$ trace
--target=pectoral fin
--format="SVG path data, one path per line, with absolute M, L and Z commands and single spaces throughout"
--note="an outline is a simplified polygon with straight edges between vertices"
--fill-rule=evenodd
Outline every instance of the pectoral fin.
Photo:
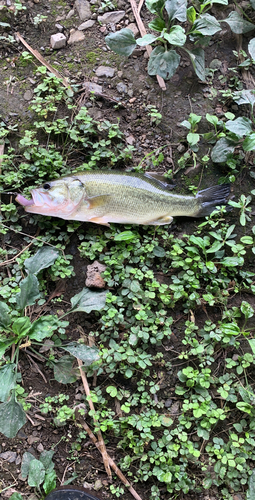
M 166 216 L 159 217 L 159 218 L 152 221 L 144 222 L 144 224 L 159 226 L 157 225 L 163 225 L 172 223 L 173 219 L 173 217 L 171 216 L 166 215 Z
M 104 217 L 91 217 L 93 218 L 89 219 L 89 222 L 94 222 L 92 223 L 100 224 L 105 226 L 110 227 L 110 225 Z
M 97 208 L 105 204 L 109 199 L 110 194 L 102 194 L 104 195 L 99 195 L 91 197 L 86 198 L 86 200 L 89 204 L 89 209 Z

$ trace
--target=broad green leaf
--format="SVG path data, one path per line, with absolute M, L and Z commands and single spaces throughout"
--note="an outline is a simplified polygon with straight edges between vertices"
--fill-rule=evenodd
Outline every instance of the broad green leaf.
M 210 0 L 210 4 L 215 4 L 228 5 L 228 0 Z
M 114 241 L 132 241 L 137 236 L 131 231 L 124 231 L 120 233 L 119 233 L 114 236 Z
M 252 38 L 249 42 L 248 46 L 248 50 L 250 55 L 253 60 L 255 60 L 255 38 Z
M 174 74 L 179 65 L 180 61 L 180 56 L 173 50 L 167 51 L 166 52 L 162 46 L 157 46 L 152 52 L 149 60 L 148 67 L 148 74 L 152 76 L 153 75 L 158 75 L 165 79 L 170 79 Z
M 255 468 L 254 470 L 253 468 L 252 473 L 249 477 L 248 482 L 248 489 L 246 493 L 246 500 L 254 500 L 255 498 Z M 255 8 L 255 5 L 252 7 Z
M 29 258 L 24 261 L 24 266 L 28 274 L 38 274 L 41 270 L 49 267 L 54 264 L 55 260 L 58 258 L 60 253 L 59 250 L 49 246 L 44 246 L 46 247 L 41 247 L 36 253 L 36 254 Z
M 24 500 L 23 496 L 19 493 L 15 492 L 9 497 L 9 500 Z
M 119 31 L 108 35 L 107 35 L 105 39 L 106 43 L 109 47 L 112 50 L 116 53 L 120 55 L 127 56 L 131 55 L 134 50 L 136 47 L 136 41 L 133 33 L 130 29 L 126 28 L 124 28 Z
M 77 368 L 73 367 L 74 360 L 73 356 L 65 355 L 66 356 L 62 356 L 59 360 L 50 361 L 53 365 L 54 375 L 55 379 L 60 383 L 65 384 L 72 383 L 76 381 L 78 377 L 78 373 Z
M 221 261 L 221 265 L 222 264 L 228 267 L 233 267 L 242 266 L 244 262 L 244 258 L 240 256 L 241 257 L 234 256 L 236 257 L 226 257 Z
M 166 27 L 165 22 L 162 18 L 158 17 L 154 19 L 148 24 L 149 28 L 155 31 L 157 31 L 161 33 L 165 27 Z
M 194 29 L 203 35 L 208 36 L 210 36 L 221 30 L 221 28 L 220 24 L 215 17 L 211 15 L 207 13 L 202 15 L 194 22 L 193 29 Z
M 226 129 L 236 134 L 237 136 L 242 137 L 251 133 L 252 131 L 252 123 L 250 119 L 245 117 L 238 117 L 237 119 L 233 120 L 228 120 L 225 124 Z
M 143 38 L 138 38 L 136 41 L 136 43 L 140 46 L 144 46 L 148 45 L 152 43 L 160 37 L 156 36 L 155 36 L 151 34 L 147 34 L 142 37 Z
M 197 14 L 196 15 L 196 11 L 194 7 L 192 6 L 187 9 L 187 19 L 192 25 L 195 22 Z
M 218 120 L 217 116 L 213 115 L 211 115 L 208 113 L 207 112 L 206 117 L 207 121 L 213 125 L 215 126 L 218 124 L 219 118 Z
M 55 470 L 53 470 L 50 472 L 45 474 L 45 478 L 43 484 L 43 488 L 46 495 L 47 495 L 53 490 L 56 488 L 56 482 L 57 476 Z
M 254 132 L 245 138 L 242 144 L 243 150 L 246 151 L 254 151 L 255 149 L 255 134 Z
M 198 143 L 200 139 L 200 138 L 199 134 L 191 132 L 187 134 L 187 140 L 191 147 Z
M 16 364 L 14 363 L 10 363 L 5 365 L 0 368 L 0 401 L 3 402 L 7 401 L 10 391 L 15 388 L 16 384 Z
M 254 30 L 254 24 L 251 23 L 246 20 L 236 11 L 232 11 L 228 16 L 226 19 L 222 20 L 222 22 L 226 22 L 230 27 L 233 32 L 237 34 L 243 34 L 248 32 L 252 30 Z
M 35 275 L 29 274 L 25 279 L 21 281 L 20 286 L 20 292 L 16 295 L 17 307 L 19 310 L 23 310 L 26 307 L 34 304 L 36 300 L 40 297 L 39 286 L 38 280 L 37 279 Z
M 49 316 L 42 316 L 32 324 L 31 329 L 29 333 L 29 338 L 37 341 L 40 342 L 44 339 L 48 337 L 51 337 L 53 333 L 59 326 L 58 318 L 52 315 L 47 315 Z
M 244 315 L 246 319 L 252 318 L 254 314 L 254 310 L 250 304 L 246 301 L 242 301 L 240 309 L 241 309 L 241 311 Z
M 249 343 L 253 353 L 255 356 L 255 339 L 247 339 Z
M 159 246 L 155 246 L 153 249 L 153 252 L 155 256 L 163 258 L 164 256 L 165 258 L 165 253 L 166 255 L 164 248 Z
M 207 250 L 207 253 L 214 253 L 220 250 L 220 247 L 221 249 L 224 243 L 220 241 L 214 241 L 214 242 L 211 247 Z
M 1 360 L 6 351 L 13 343 L 13 339 L 10 340 L 5 337 L 1 334 L 0 339 L 0 358 Z
M 4 328 L 4 329 L 8 327 L 9 326 L 11 322 L 11 318 L 9 314 L 8 314 L 10 311 L 10 309 L 7 305 L 7 304 L 1 301 L 0 302 L 0 327 Z
M 248 90 L 244 90 L 236 92 L 233 93 L 233 98 L 236 103 L 240 105 L 243 104 L 249 104 L 252 106 L 254 105 L 255 101 L 255 90 L 251 89 L 246 89 Z
M 100 310 L 105 307 L 106 295 L 106 291 L 100 292 L 94 292 L 87 288 L 84 288 L 81 292 L 77 294 L 71 298 L 72 309 L 68 312 L 79 312 L 77 311 L 89 313 L 93 310 Z
M 235 145 L 230 141 L 226 138 L 225 139 L 224 137 L 219 139 L 219 140 L 213 148 L 211 152 L 211 157 L 212 161 L 216 163 L 220 163 L 225 162 L 230 154 L 234 152 L 235 149 Z
M 29 473 L 29 466 L 31 461 L 34 460 L 35 457 L 29 452 L 25 452 L 23 455 L 22 459 L 21 468 L 21 475 L 22 479 L 26 479 Z
M 99 352 L 99 350 L 95 347 L 90 347 L 84 344 L 76 342 L 72 342 L 67 345 L 63 346 L 62 344 L 61 348 L 67 351 L 75 357 L 82 360 L 85 366 L 89 366 L 90 365 L 94 362 L 100 359 Z
M 29 465 L 28 484 L 30 487 L 34 487 L 38 488 L 43 482 L 45 475 L 45 469 L 43 464 L 41 461 L 34 458 L 30 463 Z
M 244 236 L 240 238 L 240 241 L 245 244 L 252 245 L 253 243 L 253 238 L 250 236 Z
M 169 17 L 170 20 L 177 19 L 181 22 L 185 22 L 187 19 L 187 0 L 166 0 L 165 3 L 165 8 Z
M 52 460 L 54 453 L 55 453 L 54 450 L 44 450 L 40 455 L 40 460 L 44 466 L 45 470 L 47 473 L 52 471 L 54 468 L 54 464 Z
M 20 428 L 26 423 L 26 415 L 20 403 L 16 402 L 15 396 L 15 392 L 13 390 L 10 400 L 1 404 L 0 405 L 0 432 L 6 436 L 6 437 L 11 438 L 15 437 Z
M 31 323 L 28 317 L 27 316 L 23 316 L 18 318 L 13 322 L 12 329 L 15 334 L 20 338 L 21 338 L 27 335 L 31 327 Z
M 201 81 L 205 81 L 205 61 L 204 50 L 201 48 L 197 48 L 190 51 L 186 49 L 185 50 L 189 55 L 195 72 L 198 77 Z
M 184 45 L 186 41 L 186 37 L 185 30 L 180 26 L 173 26 L 170 31 L 169 33 L 164 33 L 164 38 L 172 45 L 178 46 L 182 46 Z
M 160 15 L 161 13 L 161 11 L 164 6 L 165 0 L 146 0 L 146 6 L 151 13 Z

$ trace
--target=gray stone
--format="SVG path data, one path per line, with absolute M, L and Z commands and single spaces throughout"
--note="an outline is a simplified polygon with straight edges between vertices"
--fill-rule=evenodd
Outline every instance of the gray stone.
M 30 101 L 33 97 L 33 92 L 31 90 L 27 90 L 24 94 L 23 98 L 28 101 Z
M 62 33 L 64 29 L 64 28 L 61 24 L 57 23 L 55 25 L 56 29 L 57 27 L 58 32 L 61 32 Z
M 95 72 L 98 77 L 102 77 L 103 76 L 112 78 L 113 77 L 115 73 L 115 69 L 108 66 L 99 66 L 96 70 Z
M 15 452 L 9 451 L 5 451 L 7 452 L 4 452 L 0 454 L 0 458 L 2 458 L 2 459 L 7 461 L 7 462 L 11 463 L 15 462 L 17 455 L 17 453 Z
M 123 93 L 127 93 L 128 89 L 127 90 L 127 85 L 121 82 L 119 83 L 118 83 L 116 87 L 118 92 L 121 94 Z
M 114 11 L 110 12 L 107 12 L 101 16 L 98 16 L 98 21 L 102 23 L 103 24 L 118 23 L 125 15 L 125 11 Z
M 66 36 L 62 33 L 59 32 L 51 36 L 50 41 L 51 47 L 54 49 L 59 49 L 65 47 L 66 43 Z
M 91 11 L 89 2 L 86 0 L 75 0 L 75 5 L 74 3 L 75 8 L 77 11 L 79 16 L 82 21 L 86 21 L 86 20 L 90 19 L 91 15 Z
M 97 94 L 101 94 L 102 92 L 102 86 L 99 85 L 95 83 L 91 82 L 84 82 L 83 86 L 91 92 L 95 92 Z
M 91 19 L 88 20 L 84 22 L 80 25 L 79 24 L 78 30 L 85 30 L 91 27 L 95 24 L 95 21 Z
M 137 36 L 139 34 L 139 30 L 136 24 L 135 23 L 131 23 L 129 24 L 125 27 L 129 29 L 133 32 L 134 36 Z
M 74 30 L 73 32 L 70 32 L 70 36 L 67 43 L 70 45 L 84 40 L 85 38 L 85 36 L 83 32 L 78 30 Z
M 74 9 L 71 9 L 66 16 L 66 19 L 68 19 L 72 17 L 73 15 L 74 17 L 75 11 Z

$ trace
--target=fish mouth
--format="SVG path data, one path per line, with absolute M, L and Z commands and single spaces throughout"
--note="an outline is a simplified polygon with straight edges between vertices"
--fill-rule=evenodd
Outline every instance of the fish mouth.
M 22 205 L 22 206 L 29 207 L 33 205 L 34 205 L 34 201 L 32 197 L 32 200 L 29 200 L 25 198 L 25 197 L 20 194 L 18 194 L 15 199 L 18 203 Z

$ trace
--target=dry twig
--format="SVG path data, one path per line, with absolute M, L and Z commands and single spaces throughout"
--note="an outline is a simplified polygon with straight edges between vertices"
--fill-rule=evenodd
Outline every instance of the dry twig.
M 136 500 L 142 500 L 141 498 L 123 474 L 112 459 L 108 454 L 106 451 L 108 461 L 111 467 L 116 474 L 122 482 L 125 485 Z M 77 410 L 76 413 L 76 417 L 79 421 L 83 428 L 85 429 L 89 436 L 91 440 L 100 451 L 101 451 L 99 442 L 97 440 L 95 436 L 85 421 L 85 420 L 81 419 L 81 416 Z
M 97 433 L 98 440 L 98 444 L 103 460 L 105 468 L 109 478 L 111 479 L 112 475 L 108 459 L 108 456 L 105 445 L 100 428 Z M 77 360 L 82 380 L 84 388 L 88 401 L 91 410 L 95 415 L 95 410 L 91 397 L 90 389 L 88 383 L 86 375 L 83 369 L 82 370 L 83 364 L 81 360 L 77 358 Z M 98 423 L 93 415 L 93 419 L 96 426 Z
M 141 3 L 141 1 L 138 7 L 135 0 L 130 0 L 130 2 L 139 30 L 142 37 L 146 34 L 146 30 L 144 25 L 141 19 L 140 14 L 141 6 L 139 11 L 139 7 Z M 156 74 L 159 85 L 162 90 L 166 90 L 166 87 L 164 79 L 158 75 L 157 76 Z M 147 45 L 146 48 L 149 57 L 152 51 L 152 47 L 149 45 Z

